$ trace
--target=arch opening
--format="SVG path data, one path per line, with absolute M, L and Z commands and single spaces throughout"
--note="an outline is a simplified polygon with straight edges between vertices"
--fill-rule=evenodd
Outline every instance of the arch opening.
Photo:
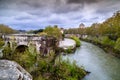
M 18 53 L 22 53 L 26 51 L 27 50 L 28 52 L 28 46 L 24 45 L 20 45 L 16 47 L 15 52 Z

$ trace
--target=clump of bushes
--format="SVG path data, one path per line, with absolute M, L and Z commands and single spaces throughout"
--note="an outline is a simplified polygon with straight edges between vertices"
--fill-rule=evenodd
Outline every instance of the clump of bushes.
M 64 49 L 64 53 L 68 53 L 69 54 L 75 52 L 76 48 L 73 48 L 72 46 L 66 49 Z
M 11 55 L 12 51 L 10 47 L 10 44 L 9 41 L 2 51 L 3 55 L 3 57 L 1 58 L 6 59 L 11 59 Z
M 120 38 L 118 38 L 115 44 L 115 45 L 114 49 L 120 52 Z
M 26 47 L 23 47 L 23 46 L 20 48 L 14 51 L 14 49 L 13 50 L 10 48 L 10 44 L 8 43 L 4 48 L 2 52 L 3 52 L 3 56 L 2 59 L 14 60 L 15 61 L 18 63 L 24 68 L 29 71 L 29 68 L 33 65 L 34 65 L 36 59 L 35 58 L 37 56 L 35 54 L 33 54 L 28 51 L 28 49 Z M 21 48 L 25 48 L 23 52 L 23 49 L 21 49 Z M 22 52 L 21 52 L 22 51 Z
M 67 48 L 69 49 L 65 49 L 64 52 L 67 53 L 72 53 L 73 52 L 72 48 Z
M 82 68 L 78 67 L 74 62 L 73 64 L 68 61 L 62 61 L 58 60 L 60 61 L 58 62 L 55 61 L 58 56 L 55 56 L 58 54 L 55 54 L 55 53 L 51 51 L 53 53 L 50 53 L 50 55 L 44 57 L 39 54 L 38 56 L 38 54 L 34 52 L 34 54 L 30 52 L 29 51 L 26 47 L 26 50 L 22 52 L 20 51 L 22 50 L 18 51 L 20 50 L 15 50 L 14 52 L 10 50 L 9 51 L 10 47 L 9 45 L 5 48 L 4 52 L 5 51 L 4 53 L 5 57 L 15 61 L 18 63 L 24 68 L 32 75 L 34 80 L 77 80 L 81 79 L 86 75 L 86 71 Z M 9 53 L 11 54 L 11 58 L 9 55 L 5 55 L 5 53 Z M 19 47 L 18 49 L 20 49 Z
M 3 51 L 3 58 L 7 59 L 11 59 L 11 53 L 12 51 L 10 47 L 8 46 L 7 46 L 3 49 L 2 53 Z
M 80 44 L 80 39 L 79 38 L 75 36 L 71 36 L 71 39 L 75 40 L 76 44 L 76 47 L 80 47 L 81 43 Z
M 28 51 L 26 49 L 26 51 L 22 53 L 18 53 L 16 54 L 14 53 L 13 61 L 14 60 L 17 62 L 29 72 L 31 67 L 35 64 L 36 58 L 36 56 L 32 54 Z
M 60 61 L 62 62 L 55 64 L 57 65 L 50 64 L 52 63 L 48 63 L 45 61 L 39 61 L 39 65 L 38 63 L 39 66 L 37 70 L 32 72 L 31 74 L 34 75 L 34 79 L 37 80 L 41 80 L 39 79 L 44 80 L 78 80 L 83 78 L 86 74 L 85 70 L 79 67 L 74 63 L 71 64 L 69 61 Z
M 103 45 L 112 47 L 116 44 L 115 43 L 113 40 L 109 39 L 110 38 L 106 36 L 106 37 L 103 38 L 101 42 L 102 45 L 103 43 Z
M 0 38 L 0 48 L 2 48 L 2 47 L 5 43 L 3 39 Z

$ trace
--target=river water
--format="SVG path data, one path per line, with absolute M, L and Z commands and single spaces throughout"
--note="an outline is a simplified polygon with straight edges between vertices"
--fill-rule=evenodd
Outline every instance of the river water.
M 70 61 L 74 61 L 76 62 L 78 66 L 83 66 L 85 70 L 92 72 L 86 76 L 85 77 L 83 80 L 120 80 L 120 59 L 117 58 L 111 55 L 106 53 L 100 48 L 90 43 L 85 42 L 81 41 L 81 45 L 82 44 L 80 48 L 78 48 L 74 54 L 70 54 L 63 56 L 63 59 L 67 59 L 67 57 Z

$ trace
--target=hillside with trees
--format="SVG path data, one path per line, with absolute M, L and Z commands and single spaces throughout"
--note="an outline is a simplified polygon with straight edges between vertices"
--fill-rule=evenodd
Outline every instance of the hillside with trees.
M 6 25 L 2 24 L 0 24 L 0 34 L 9 34 L 17 32 L 16 31 L 16 30 L 13 29 Z
M 5 34 L 9 34 L 16 33 L 16 30 L 14 30 L 8 26 L 3 24 L 0 24 L 0 49 L 4 44 L 4 40 L 2 38 L 3 33 L 5 36 Z

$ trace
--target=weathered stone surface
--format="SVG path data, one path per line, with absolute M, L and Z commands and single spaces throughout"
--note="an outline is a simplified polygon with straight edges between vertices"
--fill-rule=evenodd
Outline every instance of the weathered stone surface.
M 59 47 L 64 49 L 75 48 L 76 47 L 76 43 L 73 39 L 65 38 L 65 39 L 59 42 Z
M 0 60 L 0 80 L 32 80 L 32 76 L 20 66 L 20 65 L 13 61 L 5 60 Z

